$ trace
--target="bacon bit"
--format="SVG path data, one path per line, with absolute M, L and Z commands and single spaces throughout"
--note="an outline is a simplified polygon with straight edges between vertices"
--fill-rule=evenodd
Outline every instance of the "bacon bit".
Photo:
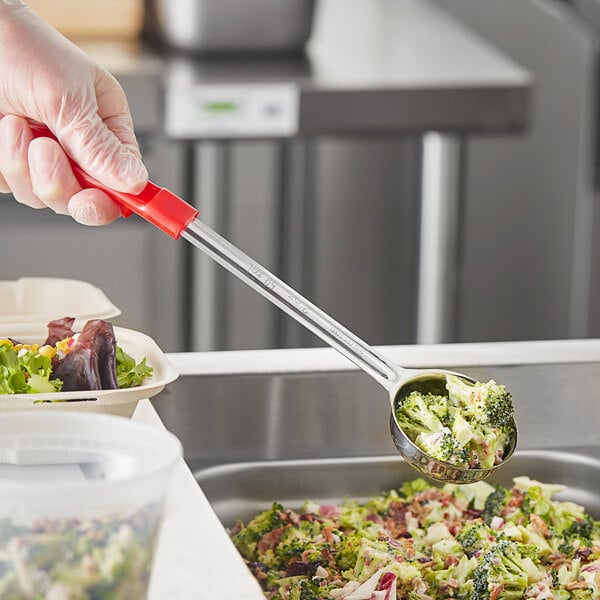
M 475 520 L 480 518 L 483 511 L 479 509 L 469 508 L 463 511 L 463 517 L 470 520 Z
M 325 538 L 328 543 L 332 544 L 336 541 L 331 527 L 325 527 L 324 526 L 323 531 Z
M 588 588 L 588 584 L 584 581 L 574 581 L 576 582 L 571 582 L 567 583 L 564 585 L 565 589 L 569 590 L 582 589 L 586 589 Z
M 500 596 L 504 589 L 504 585 L 502 584 L 495 584 L 490 592 L 489 600 L 497 600 Z
M 281 512 L 279 514 L 283 522 L 291 522 L 295 527 L 299 525 L 301 520 L 300 515 L 290 510 L 291 511 Z
M 273 550 L 279 543 L 283 533 L 287 527 L 280 527 L 264 534 L 258 542 L 257 546 L 257 550 L 262 553 L 268 550 Z
M 248 562 L 248 567 L 255 577 L 259 580 L 263 580 L 267 578 L 268 569 L 267 565 L 261 562 Z
M 315 515 L 311 513 L 304 513 L 300 515 L 300 521 L 314 522 L 316 521 L 321 523 L 321 519 L 320 519 Z
M 545 538 L 550 538 L 551 536 L 547 523 L 538 515 L 533 512 L 530 516 L 530 522 L 535 529 Z
M 550 565 L 551 568 L 557 570 L 565 564 L 570 564 L 570 559 L 562 553 L 551 553 L 546 559 L 546 564 Z
M 574 553 L 574 558 L 579 558 L 584 560 L 588 559 L 592 552 L 591 548 L 586 547 L 585 547 L 577 549 Z M 600 565 L 597 565 L 598 569 L 588 569 L 591 570 L 600 570 Z M 593 564 L 589 566 L 594 566 L 594 564 Z
M 444 568 L 447 569 L 452 566 L 457 566 L 460 562 L 460 561 L 457 557 L 453 555 L 448 555 L 450 556 L 447 556 L 444 562 Z
M 417 493 L 414 497 L 412 502 L 413 506 L 416 504 L 422 504 L 434 500 L 441 500 L 444 493 L 441 489 L 437 488 L 433 488 Z
M 232 529 L 230 531 L 230 536 L 234 536 L 242 530 L 244 526 L 242 521 L 241 520 L 237 520 L 234 525 Z
M 505 516 L 513 513 L 521 507 L 523 503 L 525 497 L 525 493 L 521 491 L 514 487 L 511 491 L 511 498 L 501 512 L 499 516 Z
M 442 581 L 440 585 L 440 592 L 445 595 L 453 596 L 452 592 L 458 588 L 459 584 L 458 580 L 454 579 L 447 579 L 449 580 Z

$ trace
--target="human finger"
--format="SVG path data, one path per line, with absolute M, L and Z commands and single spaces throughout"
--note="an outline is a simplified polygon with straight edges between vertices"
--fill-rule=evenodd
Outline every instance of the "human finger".
M 9 193 L 10 189 L 0 172 L 0 193 Z
M 82 189 L 73 172 L 67 157 L 58 143 L 48 138 L 39 138 L 34 140 L 29 144 L 28 159 L 33 194 L 43 203 L 58 214 L 70 214 L 67 205 L 71 197 Z
M 28 123 L 24 118 L 11 115 L 7 115 L 0 119 L 0 172 L 6 184 L 17 201 L 34 208 L 42 208 L 46 206 L 33 194 L 28 161 L 28 148 L 33 136 Z
M 104 225 L 110 223 L 118 218 L 121 213 L 118 206 L 110 197 L 100 190 L 92 188 L 86 188 L 74 194 L 69 200 L 67 205 L 68 211 L 74 220 L 84 225 L 93 226 Z

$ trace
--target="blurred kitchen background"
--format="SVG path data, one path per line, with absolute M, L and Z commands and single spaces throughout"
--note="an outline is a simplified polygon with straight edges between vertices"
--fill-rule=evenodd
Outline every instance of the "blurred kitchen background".
M 597 209 L 600 0 L 281 0 L 146 0 L 88 1 L 47 0 L 28 3 L 116 75 L 128 94 L 140 143 L 153 181 L 171 189 L 198 207 L 203 220 L 371 344 L 586 338 L 600 335 L 600 217 Z M 262 298 L 182 241 L 174 241 L 134 216 L 103 228 L 85 228 L 48 211 L 35 211 L 3 198 L 0 205 L 2 266 L 0 280 L 41 274 L 87 280 L 102 288 L 123 313 L 116 323 L 150 333 L 165 351 L 215 350 L 308 346 L 321 344 Z

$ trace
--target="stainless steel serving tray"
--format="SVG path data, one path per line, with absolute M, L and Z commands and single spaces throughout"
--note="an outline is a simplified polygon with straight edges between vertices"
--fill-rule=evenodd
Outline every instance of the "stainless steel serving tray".
M 405 481 L 416 478 L 420 475 L 398 456 L 380 456 L 378 457 L 261 461 L 237 463 L 211 467 L 197 471 L 196 478 L 223 525 L 230 528 L 237 519 L 247 521 L 259 512 L 268 508 L 275 500 L 290 508 L 298 508 L 307 500 L 323 503 L 335 503 L 347 498 L 361 501 L 398 486 Z M 593 517 L 600 518 L 600 447 L 584 447 L 570 450 L 534 450 L 517 452 L 510 461 L 487 481 L 510 486 L 513 477 L 525 475 L 546 483 L 559 483 L 567 486 L 567 490 L 556 496 L 556 499 L 569 500 L 582 504 Z

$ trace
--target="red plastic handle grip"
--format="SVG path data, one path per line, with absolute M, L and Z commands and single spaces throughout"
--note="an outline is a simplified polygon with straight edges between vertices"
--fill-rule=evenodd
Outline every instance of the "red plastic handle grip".
M 119 205 L 123 216 L 128 217 L 134 213 L 151 223 L 175 239 L 179 238 L 182 232 L 198 215 L 198 211 L 189 204 L 170 191 L 149 181 L 140 194 L 131 194 L 117 191 L 106 186 L 89 175 L 76 163 L 70 158 L 71 165 L 76 176 L 82 187 L 100 189 Z M 34 137 L 46 137 L 56 140 L 56 136 L 47 128 L 41 125 L 30 124 Z

